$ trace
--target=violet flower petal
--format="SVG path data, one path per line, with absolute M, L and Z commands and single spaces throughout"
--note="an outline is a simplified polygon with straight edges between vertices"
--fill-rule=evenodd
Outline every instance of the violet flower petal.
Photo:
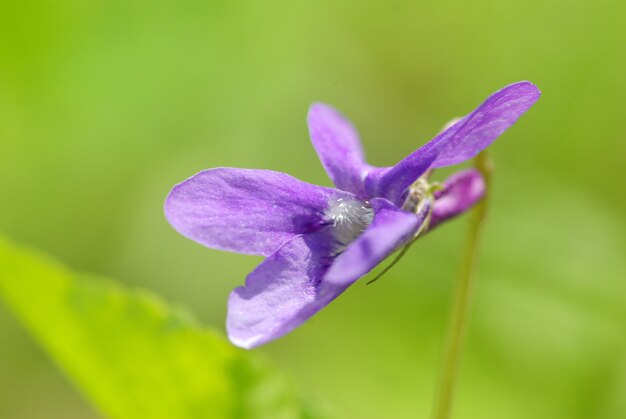
M 228 306 L 227 329 L 229 338 L 235 345 L 249 349 L 280 337 L 297 327 L 337 297 L 347 286 L 340 287 L 322 283 L 322 279 L 331 261 L 331 251 L 328 247 L 329 240 L 327 229 L 312 234 L 295 236 L 265 260 L 247 277 L 245 286 L 236 288 L 230 295 Z
M 421 211 L 417 214 L 407 212 L 402 210 L 387 200 L 379 198 L 373 198 L 372 204 L 375 214 L 372 224 L 336 258 L 324 279 L 328 283 L 339 285 L 349 285 L 369 272 L 398 248 L 410 241 L 426 219 L 430 206 L 425 204 Z
M 165 201 L 165 214 L 171 225 L 181 234 L 208 247 L 247 254 L 270 255 L 283 243 L 295 235 L 315 231 L 323 222 L 323 212 L 331 198 L 354 198 L 351 194 L 335 189 L 309 184 L 282 173 L 272 171 L 229 168 L 217 168 L 203 171 L 174 187 Z
M 368 167 L 364 159 L 364 153 L 357 133 L 352 124 L 335 109 L 327 105 L 317 103 L 310 107 L 307 119 L 312 143 L 327 173 L 336 186 L 340 189 L 351 192 L 360 197 L 363 195 L 363 178 Z
M 483 177 L 477 169 L 469 169 L 458 172 L 449 177 L 443 184 L 443 189 L 435 192 L 435 201 L 429 228 L 430 229 L 449 219 L 465 212 L 483 198 L 485 191 L 485 185 Z
M 409 240 L 424 220 L 427 210 L 418 216 L 401 210 L 391 203 L 383 199 L 373 199 L 372 205 L 375 212 L 373 223 L 337 257 L 332 227 L 328 227 L 311 234 L 295 236 L 264 261 L 247 277 L 245 286 L 236 288 L 231 294 L 229 300 L 227 327 L 229 338 L 234 344 L 246 348 L 252 348 L 282 336 L 303 323 L 328 304 L 397 248 Z
M 541 93 L 535 85 L 527 81 L 523 81 L 509 85 L 494 93 L 488 98 L 474 111 L 446 130 L 431 142 L 431 147 L 438 148 L 440 143 L 445 144 L 443 151 L 439 153 L 432 167 L 438 168 L 458 164 L 474 157 L 481 151 L 486 148 L 498 137 L 518 120 L 539 98 Z M 446 134 L 447 130 L 452 133 Z
M 441 133 L 429 142 L 391 168 L 375 170 L 368 174 L 365 187 L 367 197 L 375 196 L 384 197 L 395 203 L 400 204 L 406 189 L 430 167 L 441 167 L 460 163 L 473 157 L 488 146 L 509 127 L 539 99 L 540 91 L 530 82 L 524 81 L 512 84 L 494 93 L 488 98 L 474 111 Z

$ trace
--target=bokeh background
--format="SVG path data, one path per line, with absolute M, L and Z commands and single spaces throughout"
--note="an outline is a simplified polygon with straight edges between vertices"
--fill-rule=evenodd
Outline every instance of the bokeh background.
M 176 183 L 204 168 L 224 166 L 274 169 L 313 183 L 330 184 L 308 140 L 305 118 L 309 103 L 325 100 L 342 110 L 358 126 L 370 163 L 389 166 L 436 134 L 450 118 L 468 113 L 490 93 L 512 82 L 529 79 L 544 91 L 541 100 L 491 148 L 497 165 L 490 220 L 485 231 L 472 316 L 455 409 L 458 418 L 626 418 L 626 123 L 626 54 L 625 3 L 619 0 L 581 1 L 412 1 L 222 2 L 187 0 L 128 1 L 26 0 L 0 3 L 0 231 L 15 240 L 44 250 L 76 269 L 105 275 L 157 292 L 169 301 L 188 307 L 206 324 L 223 327 L 227 295 L 261 259 L 208 250 L 176 234 L 163 218 L 162 205 L 167 192 Z M 262 349 L 305 390 L 346 418 L 427 418 L 432 402 L 450 299 L 468 219 L 463 216 L 419 241 L 404 260 L 373 287 L 358 283 L 303 327 Z M 0 417 L 13 419 L 98 417 L 5 308 L 0 304 Z

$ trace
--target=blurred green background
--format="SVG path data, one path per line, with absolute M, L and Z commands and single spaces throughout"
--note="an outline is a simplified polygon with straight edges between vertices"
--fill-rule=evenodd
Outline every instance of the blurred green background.
M 176 234 L 163 218 L 162 203 L 171 186 L 200 170 L 218 166 L 264 168 L 287 172 L 307 182 L 330 184 L 309 143 L 305 118 L 310 102 L 325 101 L 341 109 L 359 129 L 370 163 L 389 166 L 432 137 L 451 118 L 469 112 L 492 92 L 514 81 L 531 80 L 544 92 L 540 101 L 492 147 L 496 170 L 491 215 L 483 242 L 471 323 L 455 408 L 457 418 L 626 418 L 626 168 L 626 34 L 623 1 L 386 1 L 255 2 L 26 0 L 0 3 L 0 233 L 56 256 L 75 269 L 103 274 L 155 291 L 169 301 L 188 307 L 205 323 L 223 328 L 227 295 L 261 259 L 208 250 Z M 401 263 L 372 287 L 358 283 L 298 331 L 261 348 L 301 386 L 345 418 L 426 418 L 431 408 L 451 293 L 467 222 L 463 216 L 419 241 Z M 6 307 L 0 304 L 0 418 L 89 418 L 98 416 L 14 319 Z

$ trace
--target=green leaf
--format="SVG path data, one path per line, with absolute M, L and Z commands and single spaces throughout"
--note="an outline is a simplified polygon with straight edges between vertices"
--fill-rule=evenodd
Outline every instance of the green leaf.
M 174 309 L 152 294 L 142 290 L 130 290 L 113 281 L 89 275 L 73 273 L 55 261 L 34 251 L 21 249 L 0 238 L 0 293 L 7 305 L 83 393 L 107 416 L 115 418 L 287 418 L 316 416 L 305 408 L 290 383 L 255 352 L 247 352 L 234 347 L 216 332 L 198 326 L 191 316 L 180 309 Z

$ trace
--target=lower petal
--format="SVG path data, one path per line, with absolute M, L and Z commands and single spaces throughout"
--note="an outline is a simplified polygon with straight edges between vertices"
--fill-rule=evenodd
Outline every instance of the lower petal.
M 371 203 L 375 213 L 372 224 L 353 242 L 349 245 L 347 249 L 337 257 L 325 278 L 326 283 L 347 286 L 366 274 L 397 249 L 410 241 L 426 219 L 430 207 L 426 204 L 417 215 L 400 209 L 387 200 L 379 198 L 374 198 Z
M 248 276 L 245 286 L 237 288 L 231 293 L 228 306 L 227 329 L 229 338 L 235 345 L 249 349 L 279 338 L 300 325 L 342 293 L 348 287 L 325 284 L 322 280 L 332 260 L 330 255 L 333 251 L 327 246 L 330 242 L 327 230 L 312 234 L 295 236 L 264 261 Z
M 264 261 L 248 276 L 245 286 L 237 288 L 230 295 L 228 308 L 227 327 L 229 339 L 236 345 L 246 348 L 253 348 L 285 335 L 306 321 L 329 303 L 398 248 L 409 241 L 425 221 L 429 208 L 425 206 L 418 215 L 401 210 L 387 200 L 376 198 L 371 203 L 375 214 L 371 225 L 347 247 L 344 251 L 335 257 L 338 244 L 332 228 L 326 228 L 311 234 L 294 236 Z

